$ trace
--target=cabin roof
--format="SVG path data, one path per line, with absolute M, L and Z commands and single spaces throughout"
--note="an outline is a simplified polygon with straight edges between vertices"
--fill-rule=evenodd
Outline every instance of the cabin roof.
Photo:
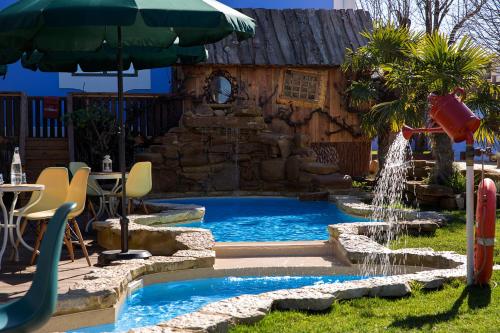
M 224 65 L 259 65 L 282 66 L 337 66 L 343 63 L 347 48 L 356 49 L 366 43 L 366 39 L 359 33 L 372 29 L 372 21 L 368 12 L 363 10 L 332 10 L 298 9 L 271 10 L 266 9 L 239 9 L 245 14 L 255 19 L 256 23 L 256 33 L 255 37 L 239 43 L 234 35 L 224 39 L 218 43 L 206 45 L 209 56 L 206 63 Z

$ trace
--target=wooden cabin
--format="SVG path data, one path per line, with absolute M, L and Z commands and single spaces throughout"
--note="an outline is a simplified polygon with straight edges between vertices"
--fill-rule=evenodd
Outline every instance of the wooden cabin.
M 354 50 L 367 43 L 361 32 L 371 29 L 372 23 L 368 13 L 362 10 L 242 9 L 243 13 L 254 18 L 258 24 L 254 39 L 238 42 L 234 36 L 208 46 L 208 62 L 195 65 L 179 65 L 174 68 L 173 91 L 183 96 L 183 113 L 178 127 L 172 129 L 144 154 L 137 156 L 138 160 L 152 160 L 155 167 L 156 190 L 163 192 L 201 192 L 238 190 L 265 191 L 315 190 L 319 188 L 350 188 L 352 180 L 350 176 L 362 176 L 368 173 L 371 149 L 370 139 L 361 132 L 359 114 L 349 109 L 345 93 L 346 79 L 340 67 L 348 49 Z

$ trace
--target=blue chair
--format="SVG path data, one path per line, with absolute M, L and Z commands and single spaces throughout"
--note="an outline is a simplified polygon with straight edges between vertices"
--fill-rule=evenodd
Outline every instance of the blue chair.
M 26 295 L 19 299 L 5 304 L 0 305 L 0 332 L 4 333 L 10 332 L 15 333 L 31 332 L 45 324 L 49 319 L 55 310 L 57 301 L 58 267 L 63 238 L 66 227 L 68 214 L 77 207 L 75 203 L 68 202 L 59 207 L 48 224 L 48 228 L 41 247 L 39 260 L 33 282 Z

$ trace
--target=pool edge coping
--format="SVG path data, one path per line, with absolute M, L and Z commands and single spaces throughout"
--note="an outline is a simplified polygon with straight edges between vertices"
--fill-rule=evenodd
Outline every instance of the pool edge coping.
M 259 313 L 257 317 L 261 318 L 272 309 L 280 309 L 313 310 L 315 301 L 325 303 L 325 296 L 331 303 L 335 299 L 344 299 L 348 293 L 354 293 L 352 297 L 373 296 L 386 297 L 394 293 L 393 297 L 403 296 L 411 291 L 409 282 L 414 281 L 423 284 L 424 288 L 433 289 L 454 278 L 463 278 L 465 274 L 465 256 L 450 252 L 443 251 L 439 252 L 426 249 L 411 249 L 391 250 L 386 248 L 379 251 L 385 254 L 389 252 L 395 255 L 402 254 L 406 255 L 421 256 L 431 255 L 456 264 L 453 268 L 425 270 L 416 273 L 377 278 L 372 286 L 360 285 L 350 285 L 351 289 L 337 286 L 335 291 L 326 292 L 314 290 L 318 297 L 305 296 L 309 287 L 305 287 L 288 291 L 271 292 L 277 295 L 264 310 L 251 308 L 244 311 Z M 232 325 L 254 320 L 255 315 L 248 318 L 229 314 L 225 312 L 219 314 L 208 311 L 204 307 L 198 311 L 178 317 L 164 323 L 149 327 L 132 330 L 134 332 L 149 332 L 155 329 L 160 329 L 164 331 L 170 329 L 178 330 L 192 329 L 196 326 L 203 331 L 210 331 L 214 329 L 225 331 Z M 105 311 L 113 308 L 116 317 L 120 305 L 128 295 L 128 286 L 135 281 L 155 273 L 147 270 L 144 266 L 148 266 L 147 262 L 140 260 L 135 262 L 117 262 L 118 266 L 126 266 L 118 270 L 125 275 L 125 279 L 120 281 L 118 288 L 122 289 L 113 305 L 100 309 L 59 315 L 61 316 L 74 315 L 78 316 L 91 311 Z M 355 197 L 349 196 L 342 196 L 343 203 L 347 208 L 351 204 L 368 206 Z M 355 238 L 366 243 L 366 236 L 344 233 L 336 239 Z M 227 302 L 234 299 L 237 304 L 231 305 L 244 312 L 241 304 L 242 295 L 234 298 L 214 303 Z M 261 295 L 256 295 L 254 300 L 258 305 L 260 297 L 269 297 L 268 292 Z M 197 321 L 211 324 L 202 329 Z M 345 250 L 346 242 L 339 241 L 338 244 Z M 190 269 L 203 268 L 203 266 L 197 267 L 193 266 L 179 269 Z M 93 326 L 106 323 L 94 323 Z M 198 260 L 192 257 L 187 260 Z M 212 303 L 206 306 L 216 306 Z M 334 197 L 332 201 L 340 199 Z M 440 213 L 438 218 L 443 219 Z M 500 269 L 498 265 L 494 269 Z M 345 296 L 340 297 L 338 293 Z M 366 206 L 363 211 L 366 213 Z M 123 292 L 123 287 L 127 292 Z

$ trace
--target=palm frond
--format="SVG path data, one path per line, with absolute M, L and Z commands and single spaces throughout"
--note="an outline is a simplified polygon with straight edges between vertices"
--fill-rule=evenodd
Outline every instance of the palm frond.
M 475 139 L 484 145 L 498 145 L 500 142 L 500 86 L 486 81 L 484 81 L 479 85 L 470 93 L 469 93 L 465 102 L 478 116 L 482 118 L 480 127 L 478 129 L 475 134 Z
M 412 47 L 411 52 L 416 61 L 417 65 L 421 70 L 421 77 L 430 91 L 442 95 L 450 93 L 456 87 L 461 87 L 467 89 L 473 87 L 478 81 L 482 80 L 483 74 L 487 69 L 493 58 L 486 50 L 475 44 L 469 38 L 465 37 L 454 44 L 450 44 L 448 38 L 443 34 L 437 32 L 433 34 L 425 36 L 417 45 Z

